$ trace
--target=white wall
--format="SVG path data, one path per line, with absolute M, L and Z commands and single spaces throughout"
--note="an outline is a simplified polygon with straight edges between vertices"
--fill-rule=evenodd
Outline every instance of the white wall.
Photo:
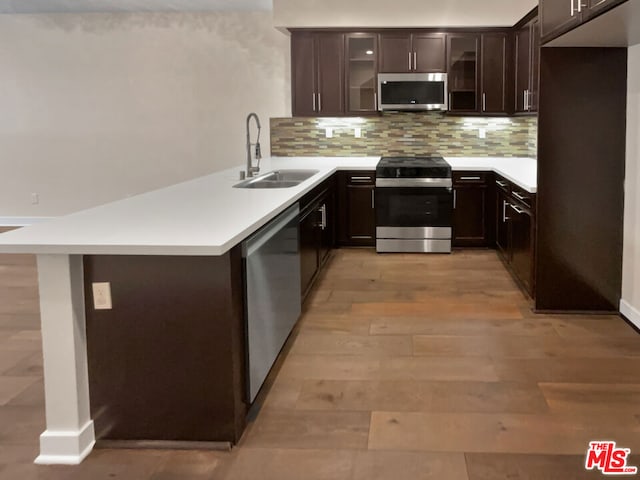
M 268 155 L 269 117 L 290 116 L 289 38 L 273 28 L 271 12 L 227 13 L 186 14 L 172 13 L 156 14 L 0 15 L 0 217 L 59 215 L 170 184 L 245 162 L 245 116 L 252 110 L 261 116 L 263 152 Z M 31 205 L 31 192 L 39 193 L 40 205 Z
M 627 110 L 627 140 L 625 186 L 624 244 L 623 253 L 623 276 L 621 312 L 640 327 L 640 45 L 628 48 L 628 87 Z
M 450 27 L 510 26 L 514 24 L 538 4 L 538 0 L 359 0 L 273 0 L 274 16 L 274 24 L 278 27 Z

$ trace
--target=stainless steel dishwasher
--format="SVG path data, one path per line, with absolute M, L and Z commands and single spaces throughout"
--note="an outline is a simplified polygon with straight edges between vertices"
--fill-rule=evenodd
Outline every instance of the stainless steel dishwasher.
M 243 242 L 242 249 L 245 267 L 245 303 L 247 326 L 248 360 L 249 381 L 248 390 L 248 400 L 253 402 L 280 351 L 301 313 L 299 233 L 298 227 L 299 205 L 296 204 L 285 211 L 260 230 Z

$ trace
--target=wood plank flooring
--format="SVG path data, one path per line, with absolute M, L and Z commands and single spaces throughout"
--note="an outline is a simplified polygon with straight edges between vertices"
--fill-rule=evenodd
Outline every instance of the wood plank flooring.
M 0 479 L 149 479 L 276 480 L 299 479 L 356 480 L 436 480 L 566 480 L 602 477 L 599 473 L 584 471 L 584 456 L 589 440 L 610 439 L 640 454 L 640 336 L 617 316 L 535 315 L 493 251 L 465 251 L 447 255 L 378 255 L 370 249 L 337 250 L 316 286 L 279 363 L 238 447 L 229 452 L 96 449 L 80 467 L 33 466 L 38 450 L 38 437 L 44 428 L 44 401 L 35 261 L 31 256 L 0 255 Z M 640 455 L 632 457 L 629 464 L 640 465 Z

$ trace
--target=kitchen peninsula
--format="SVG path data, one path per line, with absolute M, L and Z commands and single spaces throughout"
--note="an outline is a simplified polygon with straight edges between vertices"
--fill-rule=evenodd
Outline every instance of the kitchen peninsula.
M 79 463 L 91 450 L 96 439 L 220 442 L 237 443 L 242 433 L 247 412 L 244 331 L 242 263 L 241 242 L 341 170 L 372 171 L 380 157 L 295 157 L 262 159 L 261 172 L 289 168 L 317 169 L 318 173 L 293 188 L 259 190 L 232 188 L 238 181 L 238 167 L 1 235 L 0 253 L 37 253 L 39 277 L 46 396 L 47 429 L 41 436 L 39 463 Z M 536 161 L 528 158 L 447 158 L 454 170 L 494 172 L 530 193 L 536 192 Z M 132 385 L 129 371 L 153 367 L 149 359 L 160 358 L 173 367 L 148 372 L 138 390 L 117 391 L 118 405 L 99 404 L 103 381 Z M 111 282 L 112 310 L 95 310 L 91 287 L 92 282 Z M 120 363 L 105 370 L 99 351 L 120 351 Z M 138 418 L 126 430 L 120 429 L 119 416 Z M 113 379 L 91 374 L 95 371 L 110 371 Z M 112 334 L 101 343 L 92 341 L 108 332 Z M 142 345 L 145 351 L 130 351 Z

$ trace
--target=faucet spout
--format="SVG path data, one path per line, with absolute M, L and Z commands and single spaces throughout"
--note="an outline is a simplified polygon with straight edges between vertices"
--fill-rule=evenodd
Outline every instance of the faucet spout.
M 247 116 L 246 123 L 246 138 L 247 160 L 247 177 L 252 177 L 254 174 L 259 172 L 259 161 L 261 158 L 261 150 L 259 140 L 260 136 L 261 126 L 259 118 L 256 113 L 252 112 Z M 252 164 L 251 151 L 251 146 L 252 146 L 250 134 L 250 121 L 252 118 L 254 119 L 258 130 L 257 137 L 255 145 L 255 155 L 258 165 L 254 167 Z

